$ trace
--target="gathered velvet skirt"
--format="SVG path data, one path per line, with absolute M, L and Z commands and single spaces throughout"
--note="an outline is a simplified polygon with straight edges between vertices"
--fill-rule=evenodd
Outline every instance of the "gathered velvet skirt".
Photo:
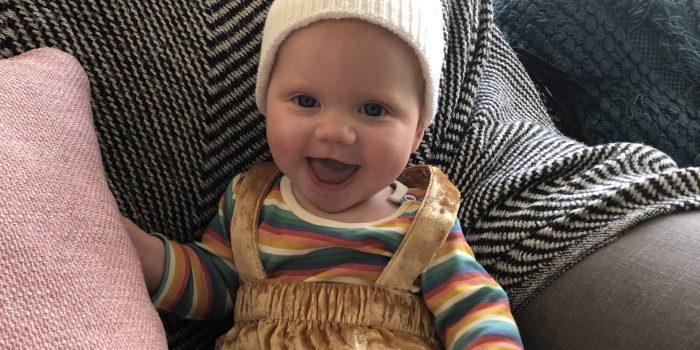
M 242 284 L 238 291 L 234 313 L 235 322 L 234 327 L 217 341 L 217 349 L 438 349 L 442 348 L 435 334 L 432 316 L 420 297 L 409 292 L 377 286 L 358 285 L 335 283 L 316 283 L 265 279 Z

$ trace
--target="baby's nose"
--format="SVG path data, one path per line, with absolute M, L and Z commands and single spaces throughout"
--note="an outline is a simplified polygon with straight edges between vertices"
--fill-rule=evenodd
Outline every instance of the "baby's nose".
M 314 135 L 319 141 L 334 143 L 340 143 L 348 145 L 351 145 L 355 143 L 357 139 L 357 134 L 350 117 L 335 115 L 325 115 L 320 117 L 318 122 L 314 131 Z

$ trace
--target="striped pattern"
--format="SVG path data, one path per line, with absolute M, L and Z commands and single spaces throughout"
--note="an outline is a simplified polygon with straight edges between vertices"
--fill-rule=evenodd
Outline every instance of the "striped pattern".
M 374 284 L 400 245 L 417 212 L 419 201 L 408 201 L 403 203 L 395 215 L 371 224 L 345 224 L 333 221 L 322 221 L 303 210 L 295 201 L 289 201 L 293 196 L 289 183 L 278 179 L 266 197 L 259 219 L 258 245 L 263 266 L 269 278 L 316 282 L 348 283 L 370 285 Z M 505 291 L 494 281 L 477 261 L 465 240 L 460 225 L 457 221 L 448 236 L 420 277 L 420 286 L 414 286 L 413 292 L 421 291 L 426 304 L 435 317 L 435 328 L 448 349 L 466 349 L 485 342 L 502 344 L 504 348 L 518 349 L 522 347 Z M 236 175 L 219 202 L 219 209 L 202 238 L 201 242 L 183 244 L 165 240 L 166 260 L 164 279 L 159 290 L 153 296 L 154 303 L 159 309 L 187 318 L 221 317 L 233 311 L 233 300 L 239 285 L 229 241 L 231 234 L 229 230 L 241 177 Z M 411 188 L 408 192 L 420 200 L 425 192 Z
M 255 100 L 255 79 L 263 26 L 267 9 L 271 1 L 207 0 L 206 32 L 207 46 L 201 50 L 206 53 L 208 70 L 206 72 L 207 85 L 206 124 L 206 137 L 205 158 L 209 160 L 204 165 L 203 171 L 207 176 L 207 200 L 210 205 L 215 202 L 233 175 L 264 159 L 270 158 L 264 138 L 264 119 L 257 111 Z
M 93 112 L 108 179 L 121 209 L 147 230 L 167 233 L 168 237 L 186 241 L 198 237 L 216 211 L 216 202 L 232 175 L 269 156 L 264 139 L 263 120 L 252 105 L 255 70 L 263 20 L 270 0 L 154 1 L 0 0 L 0 57 L 8 57 L 42 46 L 58 47 L 76 56 L 85 68 L 92 84 Z M 645 146 L 615 143 L 589 148 L 560 135 L 540 102 L 537 91 L 494 25 L 490 0 L 444 0 L 448 44 L 438 114 L 413 162 L 438 164 L 462 191 L 461 221 L 470 245 L 487 270 L 507 289 L 516 312 L 557 276 L 591 252 L 622 235 L 627 228 L 652 217 L 700 207 L 700 171 L 696 168 L 678 169 L 668 157 Z M 217 336 L 232 326 L 230 319 L 211 322 L 187 322 L 165 317 L 172 349 L 210 348 Z

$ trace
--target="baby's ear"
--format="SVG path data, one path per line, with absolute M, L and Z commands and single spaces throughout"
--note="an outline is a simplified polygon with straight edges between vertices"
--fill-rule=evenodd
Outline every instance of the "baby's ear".
M 418 125 L 415 133 L 413 142 L 412 147 L 412 152 L 416 152 L 423 138 L 426 126 L 423 118 L 421 118 Z

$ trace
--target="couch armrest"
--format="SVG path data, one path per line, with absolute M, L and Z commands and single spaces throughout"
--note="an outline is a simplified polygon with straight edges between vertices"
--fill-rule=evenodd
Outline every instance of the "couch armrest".
M 633 227 L 625 236 L 592 254 L 569 270 L 541 293 L 516 317 L 526 349 L 663 349 L 667 348 L 689 349 L 700 344 L 700 331 L 698 324 L 700 317 L 700 294 L 696 291 L 700 285 L 700 210 L 660 217 Z

